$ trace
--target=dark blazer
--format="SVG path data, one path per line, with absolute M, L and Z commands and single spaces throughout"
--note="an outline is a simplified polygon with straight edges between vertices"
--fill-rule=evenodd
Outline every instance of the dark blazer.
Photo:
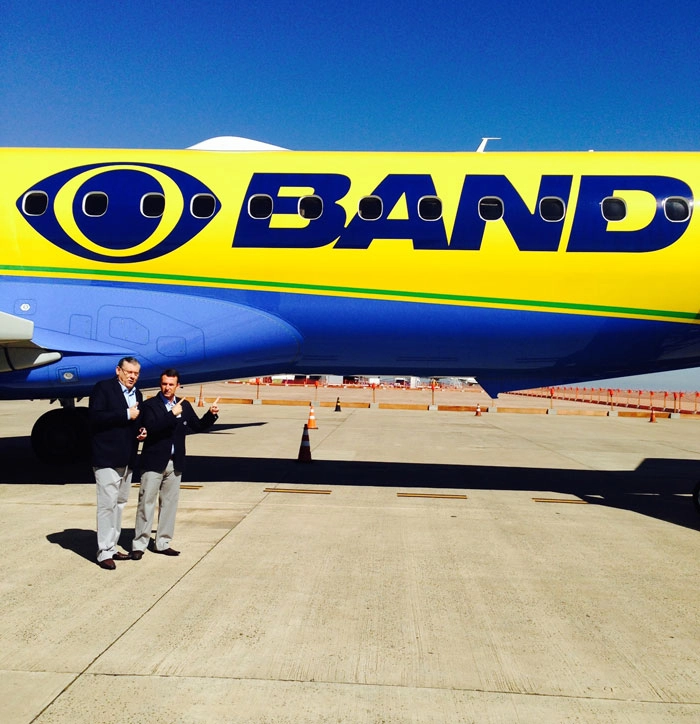
M 180 400 L 183 410 L 179 418 L 167 410 L 160 394 L 145 401 L 141 409 L 142 425 L 147 428 L 148 434 L 143 444 L 139 465 L 141 472 L 151 471 L 163 473 L 172 454 L 175 470 L 181 474 L 184 469 L 186 454 L 185 438 L 188 433 L 201 432 L 212 426 L 219 417 L 208 410 L 200 420 L 188 400 Z M 174 445 L 174 453 L 170 452 Z
M 128 466 L 133 467 L 136 461 L 138 441 L 137 437 L 139 428 L 143 425 L 140 414 L 136 420 L 129 420 L 127 416 L 128 407 L 118 379 L 114 378 L 96 383 L 89 397 L 89 416 L 91 432 L 92 467 L 102 468 L 106 467 L 115 468 Z M 136 397 L 140 409 L 143 398 L 141 393 L 137 388 Z

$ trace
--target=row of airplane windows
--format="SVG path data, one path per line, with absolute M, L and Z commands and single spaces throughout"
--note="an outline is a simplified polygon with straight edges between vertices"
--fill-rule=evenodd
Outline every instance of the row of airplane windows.
M 690 217 L 691 209 L 687 199 L 680 197 L 669 197 L 662 203 L 667 220 L 674 222 L 686 222 Z M 549 222 L 560 222 L 565 217 L 566 207 L 564 200 L 557 197 L 543 197 L 539 203 L 539 213 L 542 219 Z M 109 201 L 107 193 L 102 192 L 89 192 L 82 198 L 82 212 L 89 217 L 100 217 L 106 213 Z M 250 198 L 247 205 L 249 215 L 253 218 L 262 220 L 272 217 L 275 203 L 270 195 L 258 194 Z M 196 194 L 190 200 L 190 212 L 193 217 L 203 219 L 212 218 L 216 209 L 216 198 L 209 194 Z M 503 218 L 505 210 L 504 201 L 498 197 L 484 197 L 478 201 L 478 213 L 484 221 L 495 221 Z M 41 191 L 30 191 L 23 197 L 22 206 L 23 212 L 29 216 L 39 216 L 46 212 L 49 202 L 48 195 Z M 365 196 L 358 202 L 358 214 L 363 220 L 372 221 L 380 219 L 384 212 L 383 200 L 377 196 Z M 418 200 L 417 211 L 423 221 L 436 221 L 442 218 L 442 201 L 437 196 L 424 196 Z M 165 209 L 165 198 L 163 194 L 150 193 L 141 197 L 140 212 L 145 218 L 161 218 Z M 607 221 L 621 221 L 627 216 L 627 207 L 624 198 L 608 197 L 601 201 L 601 213 Z M 300 198 L 298 202 L 298 215 L 311 221 L 318 218 L 323 214 L 323 200 L 319 196 L 311 195 Z
M 109 196 L 103 192 L 96 191 L 85 194 L 82 200 L 82 212 L 89 217 L 101 217 L 106 213 L 109 203 Z M 48 208 L 49 202 L 48 195 L 42 191 L 29 191 L 22 199 L 22 211 L 29 216 L 42 216 Z M 211 218 L 216 210 L 216 200 L 214 196 L 209 194 L 196 194 L 191 198 L 189 208 L 191 215 L 196 218 L 203 219 Z M 140 213 L 147 218 L 159 218 L 163 216 L 165 209 L 165 198 L 163 194 L 157 193 L 144 194 L 140 201 Z
M 539 203 L 539 214 L 542 219 L 549 222 L 559 222 L 564 219 L 566 208 L 564 200 L 558 197 L 543 197 Z M 669 197 L 663 201 L 664 213 L 669 220 L 675 222 L 683 222 L 689 219 L 691 211 L 688 201 L 681 197 Z M 478 203 L 478 213 L 484 221 L 495 221 L 504 217 L 505 207 L 503 200 L 498 197 L 482 197 Z M 361 198 L 358 204 L 358 216 L 364 220 L 371 221 L 380 219 L 384 212 L 382 199 L 376 195 Z M 627 206 L 624 198 L 608 197 L 601 201 L 601 212 L 606 221 L 621 221 L 627 216 Z M 417 206 L 418 216 L 425 221 L 436 221 L 442 218 L 442 202 L 439 197 L 425 196 L 419 199 Z M 251 217 L 258 219 L 265 219 L 272 216 L 274 205 L 272 197 L 260 194 L 252 196 L 248 203 L 248 212 Z M 299 199 L 298 206 L 299 215 L 308 219 L 315 219 L 320 217 L 323 211 L 323 200 L 317 196 L 307 196 Z

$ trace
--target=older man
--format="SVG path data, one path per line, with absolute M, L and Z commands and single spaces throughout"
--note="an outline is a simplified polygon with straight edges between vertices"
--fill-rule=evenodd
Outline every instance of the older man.
M 123 357 L 116 368 L 116 377 L 98 382 L 91 392 L 89 402 L 89 415 L 91 431 L 92 464 L 96 482 L 97 496 L 97 562 L 102 569 L 112 570 L 116 569 L 115 560 L 127 560 L 130 556 L 117 550 L 121 529 L 122 513 L 128 499 L 134 465 L 136 460 L 138 441 L 145 438 L 146 432 L 139 424 L 141 393 L 136 387 L 141 365 L 135 357 Z

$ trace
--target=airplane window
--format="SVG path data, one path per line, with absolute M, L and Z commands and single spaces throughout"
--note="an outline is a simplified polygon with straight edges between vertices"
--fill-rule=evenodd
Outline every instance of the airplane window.
M 103 215 L 106 213 L 108 205 L 108 198 L 106 194 L 102 192 L 90 192 L 83 197 L 83 211 L 87 216 L 94 217 L 98 217 Z
M 305 218 L 313 220 L 319 218 L 323 211 L 323 200 L 318 196 L 307 196 L 299 199 L 298 208 L 299 215 Z
M 489 221 L 493 221 L 501 219 L 504 213 L 504 208 L 502 200 L 496 197 L 484 197 L 479 202 L 478 208 L 480 217 L 484 220 Z
M 143 216 L 150 218 L 157 218 L 163 216 L 165 205 L 165 197 L 161 194 L 155 193 L 151 193 L 143 196 L 141 200 L 141 212 Z
M 442 203 L 439 198 L 430 196 L 419 198 L 418 207 L 418 213 L 420 218 L 424 220 L 431 221 L 439 220 L 442 215 Z
M 626 216 L 626 205 L 623 199 L 612 197 L 607 197 L 601 203 L 602 216 L 608 221 L 622 221 Z
M 267 195 L 259 194 L 251 197 L 248 202 L 248 212 L 251 217 L 258 219 L 267 219 L 272 215 L 273 207 L 273 201 L 271 197 Z
M 358 214 L 362 220 L 377 220 L 382 216 L 383 208 L 383 203 L 381 198 L 376 196 L 367 196 L 360 199 L 358 207 Z
M 39 191 L 31 191 L 26 193 L 22 202 L 22 208 L 24 213 L 31 216 L 40 216 L 48 209 L 48 196 L 45 192 Z
M 562 199 L 555 197 L 545 197 L 540 200 L 539 208 L 541 217 L 546 221 L 555 222 L 561 221 L 565 215 L 565 205 Z
M 191 212 L 194 217 L 202 219 L 210 218 L 214 215 L 216 208 L 216 200 L 214 196 L 210 194 L 197 194 L 192 198 L 191 205 Z
M 677 222 L 682 222 L 688 220 L 690 216 L 690 207 L 688 202 L 686 199 L 678 197 L 664 199 L 664 211 L 666 216 L 670 221 Z

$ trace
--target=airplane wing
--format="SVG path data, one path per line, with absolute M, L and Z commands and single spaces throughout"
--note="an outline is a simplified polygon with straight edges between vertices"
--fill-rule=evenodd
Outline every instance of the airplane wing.
M 56 362 L 61 359 L 61 353 L 48 349 L 36 344 L 32 341 L 34 329 L 34 325 L 31 321 L 0 311 L 0 373 L 36 368 Z

